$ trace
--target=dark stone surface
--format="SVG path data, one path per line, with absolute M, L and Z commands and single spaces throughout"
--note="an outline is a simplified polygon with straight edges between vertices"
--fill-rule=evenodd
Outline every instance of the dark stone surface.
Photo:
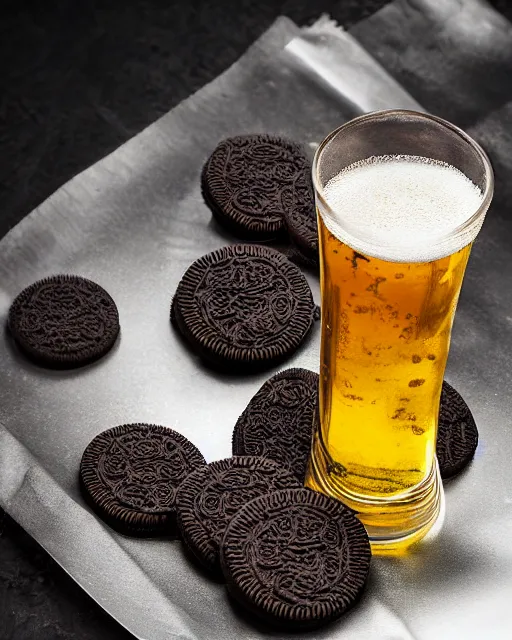
M 0 222 L 0 237 L 61 184 L 121 144 L 225 69 L 282 13 L 301 24 L 306 24 L 326 11 L 346 27 L 386 4 L 386 0 L 228 0 L 49 0 L 4 0 L 0 22 Z M 17 524 L 0 511 L 0 640 L 104 640 L 132 638 L 81 590 Z M 493 4 L 511 19 L 512 7 L 508 0 L 494 0 Z
M 5 640 L 127 640 L 134 637 L 120 626 L 79 587 L 48 555 L 44 550 L 7 515 L 0 513 L 0 639 Z
M 327 0 L 123 0 L 47 0 L 8 0 L 1 22 L 0 53 L 0 75 L 4 89 L 0 114 L 0 237 L 64 182 L 114 149 L 220 73 L 237 59 L 254 40 L 281 14 L 287 15 L 300 25 L 310 22 L 326 11 L 346 27 L 386 4 L 386 0 L 353 0 L 342 2 Z

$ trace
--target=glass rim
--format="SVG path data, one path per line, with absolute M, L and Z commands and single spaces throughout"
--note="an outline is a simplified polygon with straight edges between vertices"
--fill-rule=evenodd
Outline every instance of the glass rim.
M 371 121 L 383 116 L 406 115 L 419 119 L 432 121 L 456 134 L 466 142 L 477 154 L 484 168 L 485 186 L 481 203 L 476 211 L 465 221 L 446 233 L 429 235 L 429 239 L 436 245 L 440 245 L 462 234 L 476 224 L 481 216 L 485 215 L 490 205 L 494 191 L 494 174 L 490 160 L 483 148 L 469 134 L 450 122 L 437 116 L 412 110 L 400 109 L 389 109 L 370 112 L 354 118 L 336 128 L 327 135 L 320 144 L 315 153 L 312 166 L 312 179 L 316 197 L 324 208 L 336 217 L 335 212 L 325 197 L 324 188 L 320 180 L 319 169 L 322 154 L 328 144 L 343 131 L 367 121 Z M 345 220 L 342 225 L 350 231 L 350 225 L 346 225 Z M 400 248 L 385 245 L 390 248 Z

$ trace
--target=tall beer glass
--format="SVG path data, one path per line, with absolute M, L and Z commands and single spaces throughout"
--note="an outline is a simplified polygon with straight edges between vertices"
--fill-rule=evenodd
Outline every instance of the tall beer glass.
M 493 179 L 491 164 L 481 147 L 459 128 L 439 118 L 410 111 L 396 110 L 366 114 L 340 127 L 323 141 L 315 156 L 313 172 L 318 218 L 321 263 L 322 323 L 319 418 L 314 435 L 306 485 L 341 500 L 357 511 L 368 531 L 374 550 L 400 551 L 423 537 L 439 516 L 443 495 L 435 453 L 440 396 L 454 314 L 471 246 L 480 229 L 492 197 Z

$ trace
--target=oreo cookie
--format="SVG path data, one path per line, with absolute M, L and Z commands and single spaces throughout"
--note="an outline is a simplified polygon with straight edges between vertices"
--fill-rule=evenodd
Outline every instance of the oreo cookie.
M 221 576 L 219 553 L 220 544 L 226 528 L 232 517 L 250 500 L 275 490 L 300 486 L 299 482 L 287 469 L 268 459 L 253 457 L 235 457 L 214 462 L 191 473 L 180 486 L 177 495 L 177 506 L 178 522 L 183 541 L 205 568 Z
M 188 439 L 174 430 L 161 426 L 137 423 L 118 426 L 103 432 L 94 438 L 84 451 L 80 466 L 80 486 L 85 499 L 91 507 L 109 526 L 126 535 L 145 537 L 176 534 L 176 511 L 175 500 L 177 488 L 189 473 L 206 464 L 202 454 Z
M 351 511 L 338 501 L 305 488 L 280 490 L 252 500 L 233 517 L 227 528 L 221 547 L 221 563 L 230 594 L 243 606 L 273 626 L 304 630 L 319 627 L 339 617 L 355 603 L 363 591 L 369 572 L 371 556 L 369 540 L 364 527 Z
M 312 327 L 316 311 L 310 288 L 302 272 L 278 251 L 263 246 L 242 244 L 222 248 L 200 258 L 189 267 L 178 286 L 171 308 L 171 320 L 202 358 L 221 369 L 239 372 L 264 368 L 283 360 L 298 348 Z
M 318 265 L 319 259 L 319 250 L 317 220 L 314 204 L 314 198 L 311 180 L 305 181 L 302 177 L 293 188 L 289 188 L 283 195 L 283 199 L 286 204 L 283 208 L 283 214 L 289 235 L 303 261 L 310 264 Z
M 107 353 L 115 343 L 120 330 L 118 311 L 114 300 L 100 285 L 79 276 L 57 275 L 36 282 L 25 289 L 17 296 L 11 306 L 8 317 L 8 329 L 21 351 L 38 364 L 52 368 L 72 368 L 82 366 L 98 359 Z
M 253 397 L 235 425 L 232 446 L 233 455 L 265 456 L 288 467 L 302 483 L 304 482 L 311 444 L 312 431 L 318 400 L 318 374 L 305 369 L 296 368 L 283 371 L 269 379 Z
M 286 231 L 284 215 L 290 208 L 314 210 L 312 195 L 308 187 L 311 183 L 311 166 L 301 147 L 295 143 L 280 137 L 262 134 L 234 136 L 221 142 L 204 165 L 201 181 L 203 196 L 215 219 L 226 228 L 239 237 L 250 240 L 271 240 L 284 236 Z
M 478 430 L 470 409 L 459 393 L 444 380 L 442 388 L 438 427 L 436 452 L 442 479 L 449 479 L 464 469 L 474 456 L 478 443 Z

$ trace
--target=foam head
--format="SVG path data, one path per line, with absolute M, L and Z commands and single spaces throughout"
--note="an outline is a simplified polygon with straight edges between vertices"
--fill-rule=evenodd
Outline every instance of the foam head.
M 446 163 L 417 156 L 394 155 L 390 156 L 376 156 L 351 164 L 326 183 L 322 194 L 329 207 L 319 206 L 320 214 L 326 226 L 335 237 L 359 252 L 385 260 L 397 262 L 428 262 L 454 253 L 473 241 L 481 228 L 485 214 L 477 215 L 483 200 L 483 192 L 461 171 Z

